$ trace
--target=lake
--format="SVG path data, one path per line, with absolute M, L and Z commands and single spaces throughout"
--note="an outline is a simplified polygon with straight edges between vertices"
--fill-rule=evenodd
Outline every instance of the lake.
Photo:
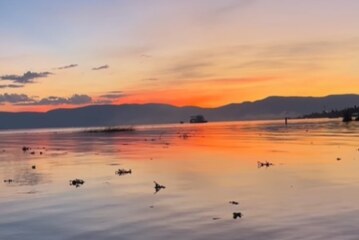
M 35 239 L 39 240 L 76 239 L 131 239 L 135 240 L 182 239 L 243 239 L 250 240 L 273 239 L 277 240 L 286 239 L 359 239 L 359 123 L 344 124 L 339 119 L 323 120 L 290 120 L 286 127 L 283 121 L 265 121 L 137 126 L 135 132 L 109 133 L 86 133 L 79 129 L 63 129 L 20 131 L 5 131 L 0 133 L 0 214 L 0 239 L 13 240 Z M 85 180 L 84 185 L 71 186 L 69 181 L 77 178 Z M 119 169 L 132 170 L 131 174 L 119 175 L 115 173 Z M 167 187 L 156 192 L 154 181 Z M 274 165 L 260 166 L 257 162 L 268 162 Z M 241 212 L 242 217 L 234 219 L 232 214 Z M 22 146 L 28 146 L 32 149 L 23 153 Z

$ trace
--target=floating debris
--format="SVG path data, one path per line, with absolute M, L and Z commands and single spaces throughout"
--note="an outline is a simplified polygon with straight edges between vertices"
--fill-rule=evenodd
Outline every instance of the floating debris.
M 35 190 L 30 190 L 32 191 L 24 192 L 24 194 L 35 194 L 39 192 Z
M 4 183 L 11 183 L 15 181 L 12 179 L 6 179 L 5 178 Z
M 78 179 L 73 179 L 75 180 L 70 180 L 70 185 L 72 186 L 76 186 L 76 188 L 84 184 L 86 182 L 84 180 Z
M 336 160 L 339 161 L 342 159 L 338 157 Z
M 107 165 L 111 166 L 117 166 L 122 164 L 119 163 L 111 163 Z
M 235 201 L 231 201 L 228 203 L 235 205 L 239 205 L 239 203 Z
M 186 133 L 184 133 L 180 135 L 180 138 L 184 139 L 188 139 L 189 137 L 190 136 Z
M 34 165 L 33 164 L 32 169 L 36 169 L 36 166 Z
M 233 215 L 233 219 L 242 218 L 242 213 L 240 212 L 234 212 Z
M 154 208 L 154 206 L 152 205 L 150 206 L 148 207 L 150 208 Z
M 24 152 L 26 152 L 30 150 L 32 148 L 24 146 L 22 148 L 23 153 Z
M 44 153 L 40 151 L 40 155 L 42 155 Z
M 213 220 L 218 220 L 222 219 L 218 217 L 214 217 L 214 218 L 211 219 Z
M 265 167 L 269 167 L 274 165 L 274 164 L 267 161 L 265 162 L 258 162 L 260 161 L 257 162 L 258 168 Z
M 156 193 L 162 189 L 165 189 L 166 187 L 157 183 L 158 182 L 154 181 L 155 187 L 154 186 L 155 190 L 155 194 Z
M 33 151 L 29 154 L 34 155 L 35 155 L 35 151 Z
M 120 175 L 132 174 L 132 170 L 130 168 L 129 170 L 123 169 L 117 169 L 119 170 L 115 172 L 115 174 Z

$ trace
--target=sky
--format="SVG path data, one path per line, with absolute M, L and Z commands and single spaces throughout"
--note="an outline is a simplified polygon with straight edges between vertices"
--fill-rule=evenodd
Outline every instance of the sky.
M 195 105 L 205 107 L 216 107 L 232 103 L 257 100 L 270 96 L 323 96 L 333 94 L 359 93 L 359 1 L 353 0 L 153 0 L 0 0 L 0 111 L 46 111 L 54 108 L 77 107 L 93 104 L 151 103 L 164 103 L 179 106 Z

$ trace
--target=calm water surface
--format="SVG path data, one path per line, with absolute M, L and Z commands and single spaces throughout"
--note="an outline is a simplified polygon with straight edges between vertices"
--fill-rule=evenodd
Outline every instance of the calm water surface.
M 136 240 L 173 239 L 326 239 L 359 239 L 359 123 L 344 124 L 337 120 L 291 121 L 287 128 L 281 121 L 214 123 L 199 125 L 170 125 L 138 127 L 135 132 L 111 134 L 92 134 L 71 130 L 55 130 L 4 132 L 0 133 L 0 239 L 13 240 L 33 239 L 38 240 L 65 239 L 132 239 Z M 77 188 L 69 185 L 69 179 L 85 179 L 85 184 Z M 114 173 L 120 168 L 132 169 L 132 174 L 120 176 Z M 271 161 L 275 166 L 257 168 L 257 161 Z M 167 187 L 155 194 L 154 180 Z M 35 154 L 23 153 L 21 147 L 31 146 Z M 240 219 L 233 219 L 233 212 L 241 212 L 244 216 Z M 4 183 L 4 179 L 14 179 L 13 183 Z M 238 201 L 240 205 L 231 205 L 228 201 Z

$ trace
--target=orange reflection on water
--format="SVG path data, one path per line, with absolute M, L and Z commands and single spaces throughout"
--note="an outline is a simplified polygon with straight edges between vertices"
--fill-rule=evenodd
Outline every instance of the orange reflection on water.
M 23 223 L 16 227 L 26 231 L 27 226 L 32 229 L 55 215 L 59 221 L 55 224 L 48 223 L 48 228 L 55 230 L 60 226 L 66 230 L 63 234 L 76 234 L 74 228 L 66 223 L 75 220 L 78 229 L 88 229 L 95 221 L 100 229 L 109 229 L 105 234 L 125 236 L 127 230 L 133 233 L 132 238 L 138 238 L 141 231 L 146 231 L 156 239 L 163 229 L 159 227 L 163 225 L 177 233 L 185 229 L 202 229 L 195 238 L 215 239 L 220 235 L 228 239 L 241 233 L 253 234 L 252 239 L 259 239 L 256 231 L 248 229 L 267 228 L 284 234 L 287 228 L 294 226 L 304 228 L 307 223 L 316 225 L 318 229 L 298 232 L 307 236 L 322 233 L 332 219 L 343 221 L 348 210 L 358 210 L 357 203 L 359 196 L 354 190 L 359 185 L 357 152 L 358 122 L 348 126 L 336 120 L 308 121 L 292 121 L 286 127 L 282 121 L 215 123 L 199 125 L 194 124 L 172 125 L 137 126 L 135 132 L 112 134 L 91 134 L 76 130 L 65 130 L 19 133 L 2 133 L 0 145 L 0 165 L 0 176 L 4 179 L 13 179 L 14 183 L 4 184 L 1 190 L 0 208 L 4 209 L 4 221 L 9 218 Z M 245 217 L 240 223 L 234 222 L 231 215 L 234 211 L 242 211 Z M 82 178 L 86 183 L 78 188 L 69 185 L 69 179 Z M 132 170 L 132 174 L 120 176 L 114 173 L 120 168 Z M 23 153 L 21 149 L 24 145 L 32 147 L 36 154 Z M 154 181 L 167 186 L 155 194 Z M 272 162 L 273 166 L 258 168 L 258 162 Z M 241 202 L 237 208 L 227 203 L 233 200 Z M 221 218 L 214 229 L 212 224 L 215 217 Z M 97 238 L 101 239 L 110 237 L 98 233 Z M 359 220 L 356 215 L 350 215 L 352 221 Z M 40 156 L 39 151 L 45 152 Z

